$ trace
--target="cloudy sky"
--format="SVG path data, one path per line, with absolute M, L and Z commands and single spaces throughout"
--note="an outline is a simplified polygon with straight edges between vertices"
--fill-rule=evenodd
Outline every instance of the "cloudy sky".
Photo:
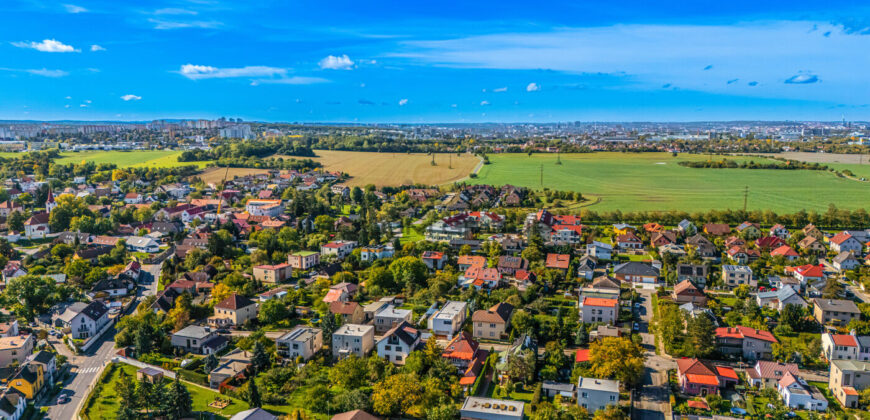
M 754 119 L 869 120 L 870 112 L 870 6 L 857 2 L 804 0 L 655 2 L 634 0 L 603 2 L 456 1 L 192 0 L 146 0 L 131 2 L 96 0 L 4 0 L 0 6 L 0 119 L 144 120 L 158 118 L 192 118 L 241 117 L 248 120 L 345 122 L 678 121 Z

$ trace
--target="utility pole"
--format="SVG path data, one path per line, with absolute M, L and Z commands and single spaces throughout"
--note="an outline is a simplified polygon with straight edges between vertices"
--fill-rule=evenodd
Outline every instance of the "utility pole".
M 540 186 L 542 190 L 543 188 L 543 164 L 541 164 L 540 167 Z
M 746 186 L 744 188 L 743 212 L 746 213 L 747 207 L 747 202 L 748 198 L 749 188 L 750 187 Z

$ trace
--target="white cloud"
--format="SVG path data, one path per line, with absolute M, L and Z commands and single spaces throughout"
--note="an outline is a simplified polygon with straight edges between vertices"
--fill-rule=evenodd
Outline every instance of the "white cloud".
M 177 8 L 161 8 L 163 9 L 158 9 L 154 11 L 154 15 L 196 15 L 199 13 L 196 11 L 187 9 Z
M 529 83 L 526 88 L 526 91 L 529 92 L 539 91 L 541 88 L 537 83 L 533 82 L 531 83 Z
M 88 12 L 88 9 L 85 8 L 77 5 L 69 4 L 64 4 L 63 6 L 68 13 L 75 14 Z
M 218 21 L 174 21 L 150 18 L 148 22 L 154 24 L 154 29 L 161 30 L 186 29 L 189 28 L 212 29 L 220 27 L 224 24 Z
M 324 78 L 316 77 L 294 76 L 286 77 L 270 79 L 256 79 L 251 82 L 251 86 L 256 86 L 262 84 L 277 84 L 300 85 L 305 85 L 323 83 L 329 82 L 329 80 Z
M 121 99 L 125 101 L 137 101 L 142 99 L 142 97 L 140 96 L 135 95 L 131 94 L 128 94 L 121 96 Z
M 63 107 L 65 108 L 70 108 L 70 105 L 68 104 Z
M 61 70 L 54 70 L 44 68 L 40 69 L 32 69 L 24 70 L 28 73 L 41 76 L 54 78 L 61 77 L 68 75 L 69 73 L 65 71 Z
M 79 104 L 80 108 L 86 108 L 89 106 L 86 104 L 80 104 L 80 106 Z
M 29 69 L 7 68 L 0 68 L 0 71 L 10 72 L 17 73 L 26 73 L 39 76 L 56 78 L 65 76 L 69 74 L 67 71 L 61 70 L 45 69 L 47 68 L 37 69 Z
M 505 92 L 509 89 L 506 87 L 500 87 L 502 88 L 497 88 L 493 89 L 493 92 L 498 92 L 496 93 Z
M 262 66 L 248 66 L 237 68 L 220 68 L 202 65 L 185 64 L 180 67 L 179 73 L 184 76 L 192 80 L 220 78 L 257 77 L 271 77 L 285 75 L 288 69 L 274 67 Z
M 490 105 L 490 102 L 489 102 L 485 100 L 484 100 L 480 102 L 480 106 L 486 106 Z
M 106 49 L 100 45 L 94 44 L 90 46 L 90 50 L 91 52 L 106 51 Z
M 80 51 L 71 46 L 63 43 L 54 39 L 46 39 L 40 42 L 36 42 L 32 41 L 28 42 L 13 42 L 12 45 L 21 48 L 28 48 L 37 50 L 43 52 L 59 52 L 63 53 L 68 52 L 78 52 Z
M 73 98 L 71 96 L 67 96 L 66 95 L 65 99 L 69 100 Z
M 323 59 L 318 63 L 322 69 L 341 70 L 351 70 L 354 66 L 354 62 L 346 55 L 336 56 L 330 55 Z
M 403 106 L 407 104 L 408 103 L 408 99 L 401 99 L 398 101 L 398 105 L 401 106 Z

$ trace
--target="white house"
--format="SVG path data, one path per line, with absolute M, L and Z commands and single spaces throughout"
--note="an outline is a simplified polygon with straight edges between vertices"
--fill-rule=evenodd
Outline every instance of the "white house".
M 351 253 L 356 246 L 358 242 L 352 241 L 337 240 L 337 241 L 330 242 L 321 246 L 320 252 L 322 256 L 333 255 L 340 259 L 344 258 Z
M 787 304 L 794 304 L 806 308 L 808 304 L 792 286 L 784 286 L 776 291 L 765 292 L 761 292 L 756 295 L 757 304 L 762 307 L 767 306 L 781 312 Z
M 389 330 L 377 344 L 377 352 L 378 356 L 388 361 L 398 365 L 404 365 L 407 357 L 419 344 L 422 336 L 421 332 L 408 323 L 403 321 Z
M 7 420 L 18 420 L 22 417 L 27 406 L 27 402 L 25 396 L 13 390 L 9 390 L 0 395 L 0 418 Z
M 817 387 L 809 386 L 803 379 L 793 376 L 791 372 L 787 372 L 777 384 L 777 390 L 782 397 L 785 405 L 790 408 L 795 408 L 804 410 L 821 411 L 826 411 L 828 406 L 828 402 L 825 396 L 821 393 Z
M 304 326 L 298 326 L 293 330 L 282 336 L 276 340 L 276 351 L 282 357 L 294 359 L 300 356 L 305 360 L 308 360 L 321 350 L 323 343 L 323 334 L 321 329 Z
M 829 239 L 831 251 L 832 250 L 839 253 L 844 252 L 850 252 L 859 253 L 862 251 L 863 247 L 862 243 L 850 234 L 847 232 L 842 232 Z
M 619 397 L 619 382 L 614 380 L 580 377 L 578 381 L 578 385 L 576 389 L 577 397 L 577 403 L 584 408 L 591 414 L 599 410 L 603 410 L 609 405 L 618 405 Z
M 142 237 L 138 236 L 128 236 L 126 239 L 126 246 L 128 250 L 133 252 L 156 253 L 160 251 L 159 244 L 155 239 L 146 236 Z
M 837 270 L 841 272 L 855 269 L 860 266 L 861 263 L 855 257 L 852 251 L 842 251 L 836 256 L 832 259 L 832 264 Z
M 379 259 L 390 258 L 394 256 L 394 250 L 392 245 L 374 245 L 360 248 L 360 260 L 367 262 L 374 261 Z
M 51 233 L 49 225 L 49 213 L 45 212 L 40 213 L 35 213 L 25 221 L 25 237 L 28 239 L 34 239 L 38 238 L 41 239 L 45 238 L 47 234 Z
M 262 216 L 277 217 L 283 213 L 283 209 L 282 200 L 278 199 L 277 200 L 261 199 L 250 199 L 246 204 L 245 208 L 248 213 L 255 216 Z
M 74 339 L 86 339 L 94 336 L 104 328 L 109 323 L 108 313 L 108 309 L 101 301 L 95 301 L 88 304 L 82 302 L 78 302 L 71 305 L 60 315 L 55 320 L 55 325 L 61 327 L 69 329 L 70 333 Z
M 613 249 L 612 245 L 597 241 L 593 241 L 593 242 L 587 245 L 587 255 L 594 257 L 600 260 L 610 260 Z
M 374 348 L 374 327 L 370 325 L 349 324 L 345 324 L 333 333 L 332 340 L 332 352 L 334 357 L 343 358 L 352 354 L 362 358 L 366 357 L 370 351 Z
M 446 336 L 450 337 L 461 329 L 467 315 L 467 302 L 448 301 L 443 307 L 428 319 L 428 327 L 434 335 Z

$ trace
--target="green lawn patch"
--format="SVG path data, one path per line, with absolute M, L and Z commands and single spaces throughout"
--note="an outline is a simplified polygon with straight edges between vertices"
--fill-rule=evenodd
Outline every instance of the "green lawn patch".
M 119 168 L 134 167 L 168 167 L 194 166 L 205 167 L 209 162 L 179 162 L 178 159 L 182 152 L 170 150 L 135 150 L 131 151 L 100 151 L 66 152 L 62 153 L 60 157 L 53 162 L 60 164 L 80 163 L 84 161 L 99 164 L 116 164 Z

